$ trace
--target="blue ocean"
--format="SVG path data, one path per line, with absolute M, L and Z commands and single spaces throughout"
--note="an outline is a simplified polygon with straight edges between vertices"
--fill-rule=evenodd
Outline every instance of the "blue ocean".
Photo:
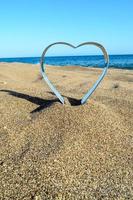
M 56 65 L 61 66 L 72 65 L 87 67 L 100 67 L 100 68 L 104 67 L 104 60 L 102 55 L 91 55 L 89 56 L 64 56 L 46 57 L 45 59 L 45 63 L 49 65 Z M 133 55 L 129 54 L 131 55 L 111 55 L 109 56 L 110 60 L 110 64 L 109 67 L 114 68 L 124 69 L 128 69 L 133 70 Z M 8 63 L 14 62 L 27 63 L 34 64 L 38 64 L 40 61 L 40 57 L 21 57 L 19 58 L 0 58 L 0 62 L 10 62 Z

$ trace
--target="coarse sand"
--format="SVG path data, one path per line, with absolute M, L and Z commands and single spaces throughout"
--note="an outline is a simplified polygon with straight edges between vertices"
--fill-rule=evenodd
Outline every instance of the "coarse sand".
M 67 103 L 62 105 L 48 87 L 44 81 L 39 76 L 40 70 L 38 65 L 23 64 L 17 63 L 1 63 L 0 66 L 0 200 L 52 200 L 108 200 L 122 200 L 133 199 L 133 70 L 108 69 L 108 74 L 90 98 L 87 103 L 83 105 L 79 105 L 79 101 L 96 79 L 101 72 L 102 69 L 74 67 L 47 67 L 47 72 L 49 79 L 53 82 L 64 97 Z

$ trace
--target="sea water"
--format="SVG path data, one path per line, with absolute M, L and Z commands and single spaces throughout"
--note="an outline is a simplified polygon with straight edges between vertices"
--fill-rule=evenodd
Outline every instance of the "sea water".
M 102 55 L 91 55 L 89 56 L 58 56 L 46 57 L 45 59 L 45 63 L 49 65 L 66 66 L 70 65 L 74 66 L 74 65 L 78 66 L 89 67 L 100 67 L 100 68 L 104 67 L 104 60 Z M 131 55 L 109 55 L 110 63 L 109 67 L 113 68 L 128 69 L 133 69 L 133 55 L 129 54 Z M 27 63 L 34 64 L 38 64 L 40 61 L 40 57 L 21 57 L 19 58 L 0 58 L 0 62 L 10 62 L 8 63 L 14 62 Z

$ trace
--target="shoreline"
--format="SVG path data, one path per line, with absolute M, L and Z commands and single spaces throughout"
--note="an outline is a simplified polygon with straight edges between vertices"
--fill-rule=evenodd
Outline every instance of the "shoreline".
M 100 69 L 104 69 L 104 66 L 103 68 L 99 67 L 95 66 L 97 67 L 93 67 L 89 66 L 90 67 L 86 66 L 78 65 L 72 65 L 74 66 L 70 65 L 65 66 L 67 65 L 59 65 L 61 66 L 57 65 L 52 65 L 46 64 L 47 67 L 59 67 L 64 68 L 68 67 L 69 68 L 73 67 L 77 68 L 92 69 L 96 69 L 96 70 Z M 38 66 L 39 65 L 40 67 L 40 63 L 35 63 L 37 64 L 32 63 L 28 63 L 18 62 L 0 62 L 0 65 L 4 64 L 8 65 L 7 64 L 11 65 L 10 64 L 12 65 L 13 64 L 17 65 L 16 64 L 33 66 Z M 109 65 L 108 70 L 112 69 L 110 70 L 127 70 L 132 71 L 133 70 L 133 66 L 132 68 L 126 68 L 116 67 L 118 68 L 110 66 Z

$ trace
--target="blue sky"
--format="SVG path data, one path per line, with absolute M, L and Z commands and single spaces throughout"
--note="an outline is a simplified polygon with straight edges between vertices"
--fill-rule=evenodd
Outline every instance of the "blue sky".
M 76 45 L 82 42 L 89 41 L 95 41 L 99 42 L 105 46 L 110 54 L 133 54 L 133 0 L 20 0 L 0 0 L 0 57 L 7 57 L 40 56 L 44 48 L 51 43 L 58 41 L 64 41 L 72 43 Z M 65 50 L 60 47 L 55 49 L 51 54 L 64 55 Z M 80 49 L 79 53 L 83 54 L 84 50 Z M 95 54 L 95 50 L 91 52 Z

